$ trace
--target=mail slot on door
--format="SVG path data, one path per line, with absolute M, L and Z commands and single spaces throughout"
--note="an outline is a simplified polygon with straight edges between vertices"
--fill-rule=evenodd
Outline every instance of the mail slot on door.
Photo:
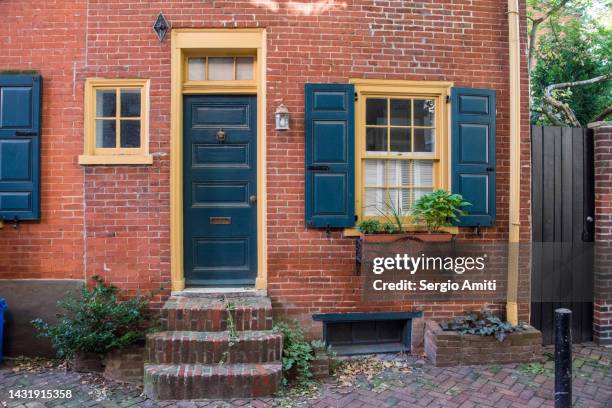
M 209 217 L 209 223 L 215 225 L 227 225 L 231 224 L 231 217 Z

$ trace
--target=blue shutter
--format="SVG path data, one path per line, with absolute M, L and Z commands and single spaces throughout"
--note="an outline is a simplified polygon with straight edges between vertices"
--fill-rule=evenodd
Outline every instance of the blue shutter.
M 36 220 L 40 218 L 40 132 L 41 86 L 42 78 L 37 75 L 0 75 L 0 219 L 9 220 Z
M 452 120 L 452 192 L 460 194 L 473 205 L 468 208 L 468 214 L 460 219 L 459 226 L 489 226 L 494 225 L 496 210 L 495 146 L 496 100 L 495 91 L 490 89 L 453 88 L 451 92 Z
M 330 228 L 352 227 L 355 221 L 354 198 L 354 86 L 350 84 L 305 84 L 305 217 L 307 227 Z

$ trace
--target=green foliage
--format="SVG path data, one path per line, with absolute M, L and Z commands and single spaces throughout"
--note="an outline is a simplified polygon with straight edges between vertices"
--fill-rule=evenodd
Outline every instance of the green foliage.
M 60 322 L 52 326 L 40 319 L 36 319 L 31 322 L 40 331 L 39 335 L 50 339 L 59 357 L 68 358 L 79 352 L 88 352 L 103 355 L 113 349 L 119 349 L 144 340 L 146 327 L 151 322 L 145 311 L 149 300 L 143 296 L 137 296 L 125 301 L 118 301 L 118 288 L 105 284 L 100 277 L 94 276 L 95 286 L 91 288 L 82 288 L 81 297 L 67 297 L 57 303 L 63 311 L 57 315 Z
M 464 200 L 462 196 L 458 194 L 452 194 L 442 189 L 438 189 L 419 198 L 414 205 L 412 209 L 412 214 L 418 221 L 424 221 L 429 232 L 438 232 L 442 227 L 451 226 L 453 221 L 458 221 L 459 216 L 465 215 L 463 208 L 472 205 Z
M 534 363 L 525 363 L 518 365 L 518 369 L 522 374 L 527 375 L 533 376 L 538 375 L 544 375 L 551 376 L 552 370 L 541 363 L 538 362 Z
M 484 309 L 480 312 L 469 312 L 464 316 L 457 317 L 450 321 L 441 323 L 440 326 L 444 331 L 456 331 L 465 334 L 471 334 L 485 336 L 494 335 L 498 341 L 502 342 L 508 333 L 524 331 L 524 325 L 513 326 L 511 323 L 502 321 L 497 317 L 488 309 Z
M 283 382 L 287 384 L 287 374 L 294 369 L 297 375 L 296 379 L 299 386 L 305 386 L 310 382 L 312 377 L 311 368 L 311 363 L 313 359 L 313 349 L 310 343 L 305 340 L 303 332 L 297 324 L 291 324 L 284 322 L 277 322 L 274 326 L 274 330 L 283 334 L 283 353 L 282 362 L 285 375 Z
M 389 234 L 393 234 L 401 232 L 401 228 L 397 226 L 397 225 L 390 222 L 385 222 L 381 224 L 380 228 L 383 233 Z
M 380 221 L 373 219 L 368 219 L 360 221 L 357 225 L 357 229 L 361 232 L 365 234 L 374 234 L 380 232 L 382 228 Z
M 539 33 L 537 45 L 534 49 L 535 64 L 531 73 L 531 124 L 546 125 L 554 124 L 545 114 L 543 108 L 543 94 L 545 87 L 552 84 L 585 80 L 609 73 L 612 69 L 610 58 L 612 54 L 612 29 L 601 25 L 596 18 L 588 12 L 592 2 L 588 1 L 572 0 L 539 27 Z M 612 80 L 590 85 L 561 89 L 553 91 L 553 96 L 562 102 L 567 103 L 583 126 L 587 124 L 608 106 L 612 105 Z M 548 9 L 548 4 L 557 4 L 559 0 L 538 1 L 530 0 L 531 13 L 535 16 Z M 569 124 L 564 116 L 555 111 L 554 117 L 560 122 Z M 610 13 L 611 9 L 610 2 L 600 5 L 604 13 Z
M 395 203 L 389 198 L 385 203 L 385 211 L 378 209 L 379 213 L 387 220 L 383 225 L 389 230 L 393 230 L 389 233 L 398 233 L 402 231 L 404 223 L 405 216 L 402 211 L 401 203 Z

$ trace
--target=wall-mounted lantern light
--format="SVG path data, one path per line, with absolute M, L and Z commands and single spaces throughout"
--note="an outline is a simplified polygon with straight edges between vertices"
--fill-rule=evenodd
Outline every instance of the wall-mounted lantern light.
M 289 119 L 290 115 L 288 110 L 286 106 L 282 103 L 276 108 L 275 114 L 276 130 L 289 130 Z

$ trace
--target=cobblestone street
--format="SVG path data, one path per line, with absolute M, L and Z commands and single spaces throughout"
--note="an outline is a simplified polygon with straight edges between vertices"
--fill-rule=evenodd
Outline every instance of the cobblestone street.
M 401 362 L 403 369 L 396 369 L 393 365 L 367 378 L 361 374 L 351 379 L 349 384 L 333 377 L 309 391 L 291 392 L 274 398 L 251 400 L 177 402 L 154 402 L 142 396 L 139 388 L 105 381 L 96 376 L 82 375 L 59 368 L 45 369 L 36 368 L 16 371 L 7 364 L 0 371 L 0 400 L 3 407 L 243 407 L 348 407 L 352 408 L 367 407 L 552 407 L 553 379 L 552 348 L 546 348 L 542 360 L 544 364 L 495 365 L 448 368 L 437 368 L 410 356 L 384 355 L 376 357 L 386 362 Z M 610 365 L 611 350 L 588 344 L 574 347 L 574 383 L 573 393 L 576 407 L 612 407 L 612 371 Z M 72 390 L 72 398 L 40 400 L 10 398 L 10 390 Z

